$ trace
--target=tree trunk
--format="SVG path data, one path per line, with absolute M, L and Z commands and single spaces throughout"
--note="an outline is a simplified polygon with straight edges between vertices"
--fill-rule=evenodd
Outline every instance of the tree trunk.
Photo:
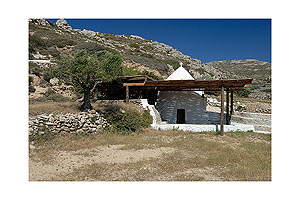
M 88 91 L 84 91 L 84 101 L 80 108 L 82 111 L 89 110 L 87 109 L 92 109 L 92 107 L 90 103 L 90 101 L 91 95 L 90 90 L 86 90 Z

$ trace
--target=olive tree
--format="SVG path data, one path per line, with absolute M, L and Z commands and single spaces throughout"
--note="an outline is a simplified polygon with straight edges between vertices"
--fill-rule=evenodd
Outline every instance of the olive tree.
M 93 109 L 90 102 L 91 93 L 95 88 L 98 84 L 104 82 L 109 82 L 115 79 L 122 74 L 122 58 L 118 55 L 113 54 L 107 51 L 100 51 L 89 56 L 85 50 L 77 50 L 70 56 L 61 56 L 56 67 L 53 70 L 55 75 L 66 83 L 73 85 L 76 90 L 84 94 L 84 101 L 81 106 L 81 110 Z

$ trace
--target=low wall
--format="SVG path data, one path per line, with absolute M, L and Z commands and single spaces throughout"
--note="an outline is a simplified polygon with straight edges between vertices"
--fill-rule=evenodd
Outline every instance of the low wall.
M 204 125 L 186 124 L 153 124 L 150 126 L 154 129 L 159 130 L 178 130 L 196 132 L 213 132 L 220 131 L 220 125 Z M 241 132 L 254 131 L 254 126 L 252 125 L 236 124 L 232 124 L 234 125 L 224 125 L 224 132 L 228 132 L 241 131 Z
M 38 135 L 50 132 L 59 133 L 70 133 L 74 134 L 83 133 L 103 133 L 103 129 L 109 125 L 103 117 L 95 111 L 88 112 L 82 112 L 75 114 L 71 114 L 69 113 L 65 114 L 61 114 L 53 115 L 55 114 L 45 115 L 41 115 L 29 118 L 29 135 Z
M 232 116 L 232 123 L 236 123 L 253 125 L 255 129 L 255 132 L 265 133 L 267 134 L 271 134 L 272 130 L 271 124 L 272 120 L 271 121 L 272 115 L 270 114 L 257 113 L 241 112 L 235 112 L 235 115 Z

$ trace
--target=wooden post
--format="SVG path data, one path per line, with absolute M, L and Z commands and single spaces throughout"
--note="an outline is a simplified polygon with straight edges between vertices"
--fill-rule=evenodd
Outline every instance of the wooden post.
M 222 137 L 224 134 L 224 88 L 222 85 L 221 92 L 221 114 L 220 129 L 220 133 Z
M 126 103 L 130 102 L 129 101 L 129 86 L 126 86 Z
M 231 117 L 233 113 L 233 90 L 231 90 L 231 99 L 230 110 L 230 114 L 229 123 L 231 123 Z
M 229 125 L 229 88 L 227 88 L 226 91 L 226 125 Z

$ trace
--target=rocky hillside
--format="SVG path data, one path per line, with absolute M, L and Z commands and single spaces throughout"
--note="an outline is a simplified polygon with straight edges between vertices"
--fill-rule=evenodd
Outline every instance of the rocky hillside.
M 111 33 L 104 33 L 85 30 L 73 29 L 65 20 L 61 19 L 54 23 L 44 19 L 29 19 L 29 60 L 36 63 L 39 67 L 48 67 L 55 64 L 55 60 L 61 53 L 70 54 L 73 50 L 80 49 L 86 49 L 91 53 L 104 49 L 112 51 L 119 54 L 123 57 L 125 66 L 132 67 L 138 70 L 151 72 L 160 78 L 165 78 L 180 66 L 181 61 L 184 67 L 198 80 L 221 79 L 248 77 L 254 78 L 259 87 L 257 91 L 262 92 L 261 90 L 266 88 L 261 85 L 265 83 L 265 79 L 268 79 L 270 84 L 270 72 L 271 64 L 262 62 L 250 60 L 240 61 L 218 61 L 205 64 L 198 59 L 194 59 L 189 56 L 184 54 L 168 45 L 133 35 L 118 35 Z
M 205 65 L 216 69 L 222 73 L 222 78 L 226 79 L 247 78 L 254 78 L 253 82 L 251 86 L 252 92 L 249 97 L 252 97 L 262 99 L 271 99 L 271 63 L 250 59 L 252 60 L 241 60 L 221 61 L 217 61 L 205 63 Z

